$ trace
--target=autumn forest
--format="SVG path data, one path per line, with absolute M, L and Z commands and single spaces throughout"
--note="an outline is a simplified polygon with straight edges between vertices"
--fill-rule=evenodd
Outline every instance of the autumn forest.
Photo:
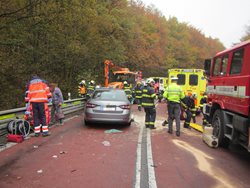
M 155 7 L 147 7 L 140 1 L 114 0 L 0 0 L 0 7 L 0 80 L 1 84 L 0 109 L 2 110 L 24 106 L 24 99 L 25 85 L 32 75 L 37 74 L 45 80 L 58 83 L 66 99 L 68 91 L 72 93 L 72 98 L 77 98 L 77 85 L 81 79 L 88 80 L 92 79 L 99 83 L 103 83 L 103 62 L 107 59 L 112 60 L 115 64 L 135 70 L 141 70 L 144 77 L 153 76 L 167 76 L 167 68 L 202 68 L 204 59 L 209 58 L 219 51 L 224 49 L 223 44 L 217 39 L 207 37 L 198 29 L 187 23 L 181 23 L 175 17 L 165 18 Z

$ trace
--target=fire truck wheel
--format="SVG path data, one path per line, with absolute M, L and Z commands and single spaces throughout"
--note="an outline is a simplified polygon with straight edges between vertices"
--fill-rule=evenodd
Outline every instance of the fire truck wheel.
M 225 122 L 222 115 L 222 111 L 219 109 L 217 109 L 214 114 L 213 117 L 212 121 L 213 131 L 213 135 L 218 138 L 219 147 L 220 146 L 226 148 L 227 148 L 229 144 L 229 140 L 228 139 L 224 137 L 224 132 Z

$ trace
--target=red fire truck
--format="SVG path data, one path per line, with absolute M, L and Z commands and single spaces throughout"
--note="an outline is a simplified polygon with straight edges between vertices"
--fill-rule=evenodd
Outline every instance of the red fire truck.
M 230 142 L 237 143 L 241 145 L 250 152 L 250 139 L 249 135 L 250 131 L 250 64 L 250 39 L 231 48 L 216 54 L 215 57 L 210 60 L 205 60 L 204 66 L 206 75 L 208 76 L 207 90 L 208 98 L 208 102 L 204 108 L 204 113 L 210 118 L 208 119 L 213 129 L 213 135 L 218 138 L 219 145 L 222 146 L 227 147 Z

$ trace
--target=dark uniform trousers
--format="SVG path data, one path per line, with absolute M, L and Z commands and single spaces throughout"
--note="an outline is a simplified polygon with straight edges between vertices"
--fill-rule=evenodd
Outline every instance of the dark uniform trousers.
M 150 128 L 154 127 L 154 125 L 156 117 L 156 109 L 154 108 L 147 107 L 149 108 L 144 108 L 144 110 L 146 114 L 145 119 L 145 123 L 146 127 L 152 127 Z
M 40 122 L 43 126 L 46 126 L 46 121 L 45 106 L 44 108 L 45 103 L 43 102 L 33 102 L 31 103 L 32 107 L 34 120 L 34 127 L 36 127 L 40 126 Z M 41 119 L 41 123 L 40 121 Z
M 176 122 L 176 132 L 180 133 L 180 104 L 176 102 L 173 102 L 169 101 L 168 104 L 168 120 L 169 128 L 169 132 L 172 132 L 172 127 L 173 121 L 175 118 Z
M 192 116 L 193 118 L 191 110 L 188 109 L 184 112 L 186 112 L 186 118 L 184 124 L 184 128 L 189 128 L 191 120 Z

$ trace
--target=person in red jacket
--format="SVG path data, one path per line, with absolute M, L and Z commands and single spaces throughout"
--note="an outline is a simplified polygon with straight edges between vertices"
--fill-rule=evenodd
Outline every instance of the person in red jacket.
M 46 106 L 48 102 L 48 98 L 52 97 L 50 90 L 46 81 L 42 79 L 35 75 L 36 76 L 32 76 L 32 78 L 29 82 L 27 86 L 27 94 L 26 101 L 28 101 L 32 107 L 33 118 L 34 122 L 34 129 L 35 135 L 37 138 L 40 134 L 41 130 L 40 123 L 42 124 L 42 135 L 45 136 L 49 136 L 50 134 L 49 135 L 48 125 L 46 119 L 45 106 Z

